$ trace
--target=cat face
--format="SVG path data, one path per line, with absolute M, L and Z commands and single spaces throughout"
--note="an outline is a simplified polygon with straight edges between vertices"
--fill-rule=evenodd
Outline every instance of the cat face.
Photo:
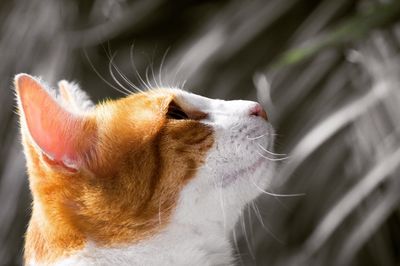
M 21 127 L 33 199 L 33 212 L 27 235 L 26 257 L 47 261 L 51 261 L 83 248 L 89 240 L 100 246 L 115 246 L 135 243 L 153 236 L 175 224 L 190 224 L 196 226 L 218 224 L 225 233 L 231 230 L 243 207 L 260 193 L 258 188 L 268 186 L 274 166 L 264 153 L 273 148 L 273 130 L 259 104 L 248 101 L 226 101 L 210 99 L 176 89 L 160 89 L 132 95 L 115 101 L 107 101 L 95 106 L 77 86 L 64 81 L 59 83 L 59 96 L 47 89 L 36 79 L 22 73 L 16 77 L 16 86 L 21 117 Z

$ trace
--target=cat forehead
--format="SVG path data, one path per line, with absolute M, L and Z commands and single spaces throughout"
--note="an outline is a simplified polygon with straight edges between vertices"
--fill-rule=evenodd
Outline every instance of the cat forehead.
M 216 108 L 225 101 L 220 100 L 212 99 L 205 97 L 192 93 L 179 89 L 167 89 L 162 88 L 128 96 L 126 99 L 132 108 L 147 108 L 157 110 L 162 109 L 166 109 L 172 100 L 182 108 L 186 110 L 198 110 L 207 111 Z M 106 103 L 103 105 L 107 105 L 107 101 Z
M 171 100 L 173 99 L 175 101 L 183 107 L 186 105 L 193 107 L 204 108 L 209 108 L 214 104 L 221 100 L 212 99 L 193 93 L 183 90 L 175 88 L 170 88 L 166 89 L 159 89 L 155 91 L 157 95 L 158 94 L 161 95 Z M 151 92 L 147 94 L 151 95 Z
M 213 101 L 219 101 L 217 100 L 213 100 L 209 98 L 185 91 L 177 89 L 175 89 L 171 90 L 171 92 L 174 96 L 177 101 L 183 104 L 187 103 L 188 104 L 194 105 L 198 107 L 209 108 Z

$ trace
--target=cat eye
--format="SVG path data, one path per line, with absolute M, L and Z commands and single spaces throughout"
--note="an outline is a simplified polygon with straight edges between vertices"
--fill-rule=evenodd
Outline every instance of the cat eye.
M 171 101 L 168 108 L 167 115 L 166 113 L 167 118 L 176 120 L 180 120 L 189 119 L 189 117 L 182 109 L 182 108 L 173 101 Z

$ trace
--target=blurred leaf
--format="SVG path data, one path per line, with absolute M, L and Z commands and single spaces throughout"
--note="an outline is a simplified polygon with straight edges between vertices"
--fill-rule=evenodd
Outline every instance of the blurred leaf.
M 392 1 L 391 3 L 379 5 L 375 7 L 371 6 L 368 10 L 345 21 L 337 26 L 332 30 L 313 39 L 308 41 L 300 47 L 289 50 L 279 57 L 271 66 L 273 68 L 281 68 L 290 65 L 296 64 L 308 59 L 325 49 L 331 47 L 337 47 L 348 42 L 358 40 L 366 37 L 371 30 L 387 25 L 397 20 L 400 16 L 400 1 Z

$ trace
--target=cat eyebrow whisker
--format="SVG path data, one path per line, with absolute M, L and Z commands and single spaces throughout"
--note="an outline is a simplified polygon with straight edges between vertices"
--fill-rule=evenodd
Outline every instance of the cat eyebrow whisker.
M 172 82 L 172 85 L 175 87 L 181 87 L 182 90 L 184 86 L 184 85 L 186 82 L 186 80 L 183 81 L 181 86 L 178 81 L 178 84 L 175 83 L 179 73 L 180 73 L 181 70 L 185 62 L 183 61 L 178 67 L 175 72 Z
M 121 84 L 115 76 L 112 69 L 112 65 L 110 63 L 109 66 L 109 72 L 112 78 L 117 85 L 119 85 L 125 93 L 125 95 L 129 95 L 133 93 L 132 92 Z
M 99 72 L 94 66 L 93 63 L 87 53 L 86 49 L 83 49 L 83 52 L 85 56 L 88 61 L 89 64 L 98 77 L 109 86 L 115 90 L 121 93 L 126 96 L 130 95 L 128 94 L 122 90 L 117 87 L 116 87 L 106 80 Z
M 109 71 L 114 81 L 122 88 L 129 93 L 129 95 L 133 93 L 134 92 L 129 89 L 128 89 L 119 82 L 117 81 L 115 76 L 112 70 L 111 65 L 117 72 L 122 79 L 130 86 L 137 91 L 142 92 L 137 86 L 126 77 L 114 62 L 117 52 L 116 51 L 113 55 L 111 51 L 110 43 L 108 41 L 108 51 L 106 51 L 106 54 L 109 60 Z
M 114 68 L 124 81 L 134 89 L 139 92 L 144 92 L 138 87 L 123 74 L 117 66 L 113 63 L 112 63 Z M 128 90 L 131 91 L 132 94 L 132 91 L 128 89 Z
M 170 47 L 168 47 L 165 52 L 161 60 L 161 61 L 158 74 L 159 78 L 159 82 L 162 86 L 163 85 L 162 78 L 162 72 L 165 61 L 168 53 L 170 49 Z
M 156 88 L 160 88 L 161 87 L 160 84 L 159 85 L 155 76 L 154 67 L 154 60 L 157 47 L 153 50 L 153 52 L 151 58 L 148 56 L 147 56 L 149 63 L 149 64 L 146 69 L 146 78 L 148 83 L 153 87 L 150 81 L 149 80 L 147 70 L 148 67 L 151 71 L 151 76 L 153 81 L 154 81 Z
M 138 71 L 135 63 L 134 62 L 134 44 L 132 44 L 130 48 L 130 57 L 131 65 L 136 74 L 138 78 L 140 83 L 148 89 L 146 90 L 152 91 L 152 88 L 147 85 Z
M 183 91 L 185 88 L 185 86 L 187 82 L 187 79 L 185 79 L 182 83 L 182 85 L 180 85 L 180 87 Z M 191 89 L 187 90 L 190 91 L 190 90 Z
M 150 67 L 152 78 L 153 79 L 156 86 L 158 88 L 162 87 L 162 86 L 160 83 L 159 85 L 155 76 L 154 67 L 154 55 L 153 53 L 153 57 L 150 64 Z
M 150 66 L 149 64 L 146 68 L 145 73 L 146 81 L 148 85 L 150 88 L 154 87 L 151 83 L 149 76 L 149 72 Z
M 145 86 L 147 87 L 149 91 L 153 91 L 154 86 L 150 80 L 149 70 L 153 71 L 152 72 L 152 76 L 154 80 L 156 88 L 159 88 L 159 86 L 154 76 L 154 73 L 152 65 L 153 65 L 153 59 L 152 59 L 146 54 L 143 55 L 147 58 L 148 64 L 146 67 L 145 72 L 145 76 L 146 82 Z M 154 51 L 153 53 L 153 58 L 154 56 Z
M 110 74 L 113 79 L 122 89 L 128 93 L 128 95 L 132 94 L 133 92 L 120 83 L 118 79 L 116 77 L 113 71 L 113 67 L 115 69 L 120 76 L 121 77 L 129 84 L 131 83 L 127 80 L 127 79 L 120 71 L 116 65 L 115 65 L 113 61 L 115 57 L 116 53 L 110 57 L 109 58 L 109 70 Z M 133 83 L 132 85 L 134 86 Z

